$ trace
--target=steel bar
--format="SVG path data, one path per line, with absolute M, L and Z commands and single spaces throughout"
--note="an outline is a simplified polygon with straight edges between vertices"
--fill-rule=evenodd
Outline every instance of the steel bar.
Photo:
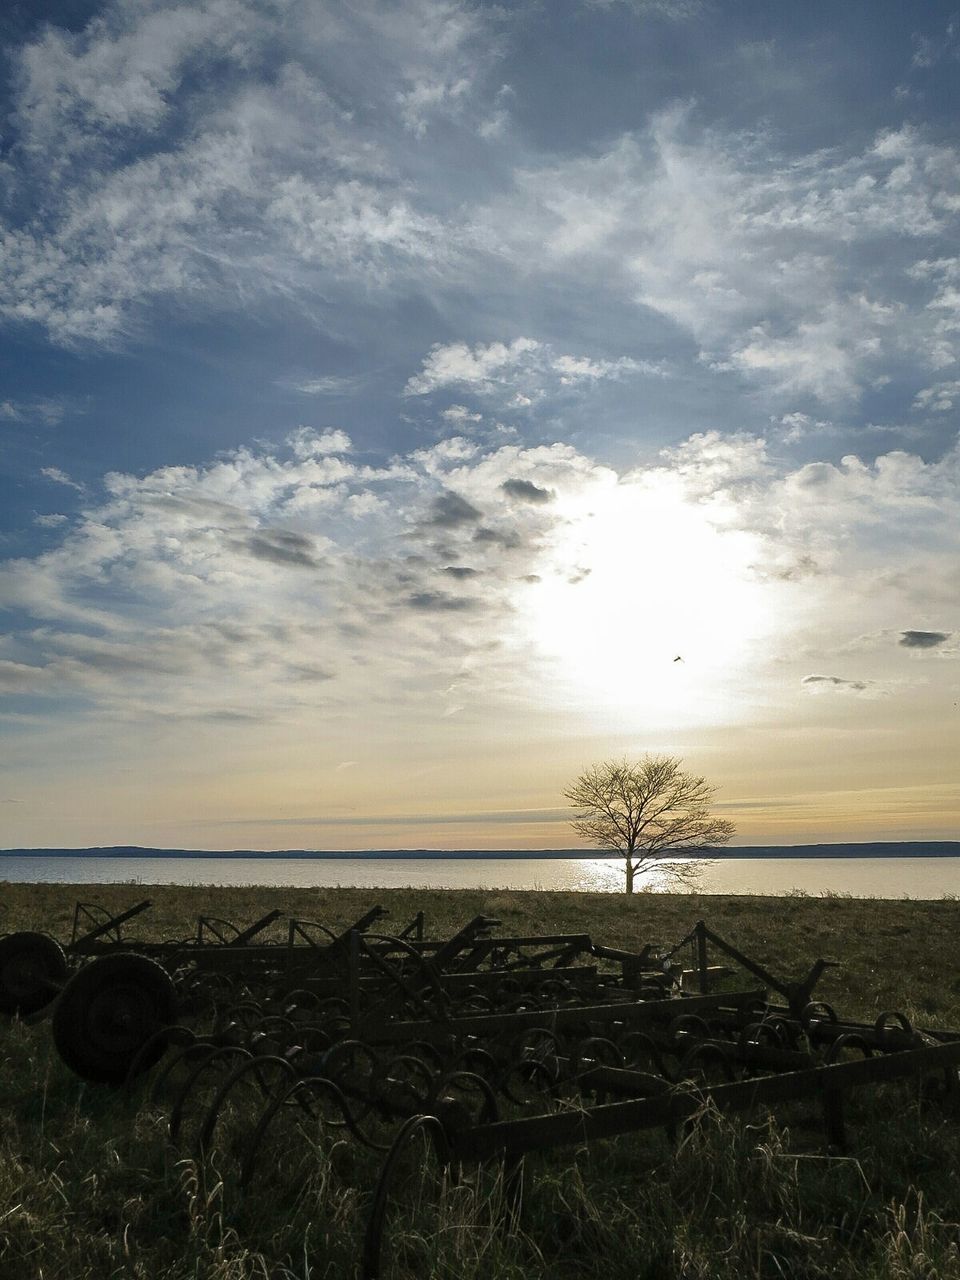
M 598 1005 L 583 1005 L 510 1013 L 497 1013 L 451 1018 L 444 1022 L 428 1021 L 400 1021 L 360 1020 L 360 1032 L 375 1042 L 393 1043 L 417 1039 L 433 1039 L 452 1036 L 491 1035 L 506 1037 L 530 1027 L 554 1029 L 587 1023 L 620 1021 L 629 1025 L 672 1018 L 679 1013 L 695 1013 L 707 1010 L 749 1009 L 763 1004 L 765 996 L 763 988 L 738 992 L 640 1001 L 623 999 Z
M 120 942 L 120 925 L 153 906 L 151 900 L 144 900 L 122 912 L 110 915 L 107 920 L 100 920 L 83 934 L 79 934 L 81 917 L 85 916 L 89 920 L 98 920 L 93 912 L 104 910 L 96 904 L 76 902 L 71 940 L 65 949 L 75 953 L 82 954 L 85 947 L 108 933 L 113 932 L 115 936 L 115 941 Z
M 606 1138 L 650 1128 L 674 1126 L 691 1117 L 702 1107 L 706 1098 L 721 1111 L 750 1110 L 758 1106 L 813 1097 L 867 1084 L 909 1077 L 960 1063 L 960 1041 L 942 1045 L 718 1085 L 701 1090 L 677 1089 L 663 1095 L 475 1126 L 452 1135 L 456 1156 L 462 1160 L 485 1160 L 495 1156 L 512 1158 L 536 1150 Z

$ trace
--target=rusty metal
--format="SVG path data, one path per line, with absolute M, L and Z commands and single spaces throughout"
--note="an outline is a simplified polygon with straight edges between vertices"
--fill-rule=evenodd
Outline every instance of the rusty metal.
M 0 1013 L 10 1016 L 26 1017 L 37 1013 L 48 1005 L 63 985 L 69 970 L 64 949 L 52 938 L 45 934 L 31 931 L 20 931 L 0 938 Z
M 130 940 L 121 927 L 150 906 L 141 902 L 115 915 L 78 903 L 72 939 L 64 948 L 41 934 L 0 939 L 0 996 L 24 972 L 41 1000 L 62 989 L 52 1022 L 56 1044 L 66 1064 L 88 1081 L 125 1085 L 131 1103 L 144 1096 L 168 1110 L 170 1136 L 202 1160 L 216 1147 L 237 1153 L 236 1172 L 244 1189 L 277 1161 L 266 1152 L 305 1125 L 312 1141 L 349 1139 L 384 1156 L 383 1170 L 372 1197 L 362 1275 L 378 1276 L 388 1206 L 396 1197 L 401 1152 L 426 1135 L 438 1166 L 453 1177 L 461 1164 L 495 1161 L 512 1170 L 538 1150 L 660 1128 L 676 1134 L 706 1106 L 722 1112 L 752 1112 L 807 1098 L 820 1109 L 825 1141 L 836 1151 L 847 1148 L 844 1103 L 849 1091 L 923 1075 L 942 1076 L 944 1089 L 956 1088 L 960 1032 L 919 1028 L 895 1010 L 858 1022 L 814 996 L 829 961 L 818 958 L 799 979 L 783 978 L 699 921 L 669 950 L 646 944 L 634 950 L 600 944 L 586 934 L 499 934 L 500 920 L 481 914 L 445 937 L 430 937 L 422 911 L 395 933 L 380 932 L 384 909 L 374 906 L 345 927 L 268 912 L 247 926 L 202 916 L 191 939 L 175 942 Z M 4 954 L 21 959 L 4 978 Z M 518 1204 L 519 1179 L 513 1178 L 510 1205 Z M 147 1091 L 137 1084 L 153 1068 Z

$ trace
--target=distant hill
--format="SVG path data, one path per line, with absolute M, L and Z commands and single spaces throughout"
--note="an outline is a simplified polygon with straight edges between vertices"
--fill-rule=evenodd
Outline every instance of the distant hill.
M 25 848 L 0 850 L 0 857 L 67 857 L 252 859 L 266 860 L 289 859 L 473 859 L 477 860 L 574 859 L 611 856 L 587 849 L 532 850 L 430 850 L 424 849 L 348 851 L 321 851 L 297 849 L 272 851 L 246 850 L 217 851 L 180 849 L 162 849 L 134 846 L 109 846 L 82 848 Z M 892 841 L 886 842 L 833 843 L 780 846 L 736 846 L 704 851 L 702 856 L 721 859 L 736 858 L 833 858 L 936 857 L 960 857 L 960 841 Z

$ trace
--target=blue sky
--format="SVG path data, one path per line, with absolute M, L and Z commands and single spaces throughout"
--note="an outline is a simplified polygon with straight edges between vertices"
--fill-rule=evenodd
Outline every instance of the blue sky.
M 557 799 L 571 772 L 604 755 L 671 749 L 716 780 L 747 841 L 955 835 L 959 807 L 947 764 L 956 747 L 960 196 L 957 108 L 960 19 L 950 5 L 705 3 L 677 0 L 504 4 L 118 1 L 11 5 L 4 18 L 0 138 L 0 711 L 7 750 L 0 843 L 285 844 L 292 823 L 306 844 L 570 844 Z

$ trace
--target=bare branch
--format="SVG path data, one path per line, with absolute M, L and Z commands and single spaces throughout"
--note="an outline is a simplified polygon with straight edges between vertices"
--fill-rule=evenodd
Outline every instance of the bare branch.
M 734 824 L 709 813 L 716 790 L 703 777 L 684 772 L 677 757 L 647 755 L 638 761 L 610 760 L 591 766 L 563 794 L 577 812 L 571 820 L 575 832 L 601 849 L 624 857 L 628 892 L 632 890 L 633 877 L 675 854 L 687 854 L 728 843 L 735 831 Z M 678 880 L 690 880 L 695 874 L 694 863 L 669 863 L 669 875 Z

